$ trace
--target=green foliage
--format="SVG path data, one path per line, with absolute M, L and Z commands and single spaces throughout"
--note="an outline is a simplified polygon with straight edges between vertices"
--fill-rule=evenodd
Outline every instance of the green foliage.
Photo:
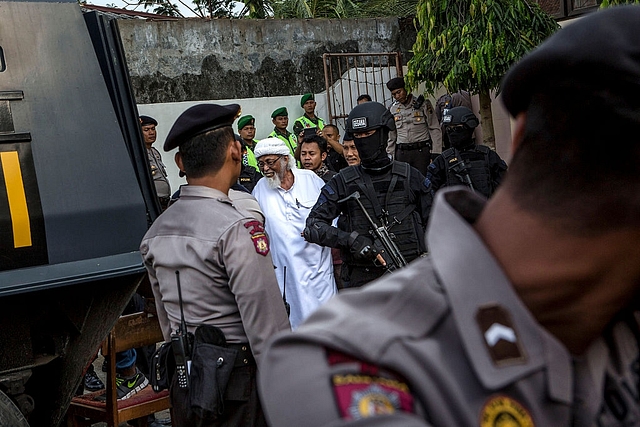
M 184 6 L 192 12 L 194 16 L 203 18 L 220 17 L 233 17 L 233 0 L 192 0 L 188 3 L 182 0 L 177 0 Z M 139 4 L 146 9 L 152 8 L 153 13 L 170 16 L 183 17 L 177 4 L 173 4 L 168 0 L 139 0 Z
M 602 0 L 601 4 L 600 5 L 600 9 L 606 8 L 612 6 L 628 4 L 640 4 L 640 0 Z
M 522 0 L 419 0 L 416 17 L 418 30 L 417 38 L 413 48 L 414 56 L 409 62 L 407 80 L 409 86 L 415 87 L 422 82 L 426 83 L 426 93 L 433 93 L 441 82 L 450 92 L 462 89 L 477 93 L 497 89 L 503 76 L 512 64 L 554 32 L 559 27 L 555 20 L 541 10 L 538 4 Z
M 298 18 L 302 19 L 311 18 L 346 18 L 359 16 L 361 13 L 359 3 L 352 0 L 275 0 L 271 3 L 273 11 L 273 16 L 277 18 Z

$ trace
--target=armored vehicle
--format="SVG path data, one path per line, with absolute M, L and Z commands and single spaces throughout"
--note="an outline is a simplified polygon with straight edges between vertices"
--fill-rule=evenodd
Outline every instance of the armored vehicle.
M 138 250 L 139 243 L 151 222 L 159 215 L 160 209 L 151 178 L 116 22 L 92 13 L 83 14 L 76 0 L 36 1 L 0 1 L 0 426 L 55 426 L 60 424 L 70 401 L 82 378 L 82 373 L 143 278 L 144 270 Z

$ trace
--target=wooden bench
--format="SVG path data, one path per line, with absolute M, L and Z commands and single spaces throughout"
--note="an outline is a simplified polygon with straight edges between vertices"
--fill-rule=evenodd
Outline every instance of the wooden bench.
M 101 352 L 108 361 L 108 369 L 106 377 L 106 390 L 103 390 L 74 397 L 67 412 L 67 426 L 72 427 L 80 427 L 89 426 L 98 422 L 106 422 L 109 427 L 116 427 L 121 423 L 132 420 L 136 420 L 138 426 L 146 427 L 148 415 L 170 408 L 169 394 L 167 390 L 157 393 L 149 385 L 128 399 L 117 401 L 116 372 L 116 365 L 115 354 L 128 349 L 146 346 L 164 341 L 157 317 L 145 312 L 121 316 L 101 346 Z M 99 401 L 95 398 L 106 393 L 106 400 Z

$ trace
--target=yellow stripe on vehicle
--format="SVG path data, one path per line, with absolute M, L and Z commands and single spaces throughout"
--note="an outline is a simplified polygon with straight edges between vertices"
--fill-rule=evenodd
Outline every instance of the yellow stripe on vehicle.
M 4 175 L 12 224 L 15 248 L 32 246 L 31 232 L 29 215 L 19 159 L 17 151 L 0 153 L 0 159 Z

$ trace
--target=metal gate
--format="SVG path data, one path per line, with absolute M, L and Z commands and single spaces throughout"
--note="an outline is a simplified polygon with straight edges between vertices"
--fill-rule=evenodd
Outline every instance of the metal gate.
M 328 121 L 344 129 L 344 121 L 353 107 L 357 104 L 356 99 L 363 94 L 368 94 L 372 99 L 385 105 L 389 105 L 392 100 L 391 95 L 385 85 L 388 80 L 397 76 L 402 76 L 402 68 L 401 55 L 398 51 L 390 53 L 323 53 L 323 58 L 327 99 L 327 106 L 329 115 Z

